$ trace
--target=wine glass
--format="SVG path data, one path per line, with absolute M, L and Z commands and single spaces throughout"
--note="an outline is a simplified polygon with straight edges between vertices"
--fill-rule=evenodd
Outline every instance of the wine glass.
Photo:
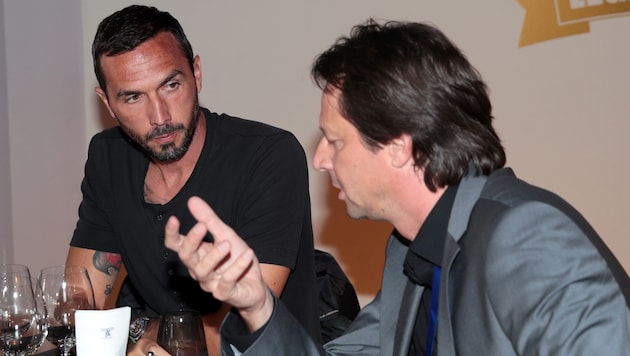
M 38 304 L 33 292 L 32 282 L 28 268 L 24 265 L 4 264 L 0 266 L 0 349 L 6 356 L 16 356 L 31 355 L 35 353 L 43 343 L 46 335 L 46 327 L 42 320 L 42 305 Z
M 62 356 L 69 356 L 70 351 L 76 344 L 75 332 L 74 313 L 77 310 L 94 309 L 94 295 L 92 286 L 86 268 L 79 266 L 53 266 L 41 270 L 38 286 L 44 303 L 47 327 L 47 340 L 58 346 Z
M 157 340 L 159 345 L 173 356 L 208 356 L 202 319 L 198 312 L 190 311 L 181 311 L 179 312 L 170 313 L 160 316 Z

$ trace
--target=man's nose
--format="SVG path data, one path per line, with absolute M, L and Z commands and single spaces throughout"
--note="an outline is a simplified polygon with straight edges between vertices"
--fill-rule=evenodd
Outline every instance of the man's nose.
M 330 149 L 324 137 L 322 137 L 316 149 L 313 159 L 313 166 L 316 170 L 321 171 L 330 170 L 332 167 L 330 156 Z
M 170 121 L 171 121 L 171 117 L 168 108 L 166 104 L 162 99 L 158 97 L 153 100 L 152 110 L 150 114 L 150 123 L 155 126 L 161 126 Z

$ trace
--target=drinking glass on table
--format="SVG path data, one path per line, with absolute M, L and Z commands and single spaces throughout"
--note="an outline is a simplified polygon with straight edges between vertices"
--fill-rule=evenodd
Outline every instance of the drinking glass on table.
M 208 356 L 202 319 L 200 313 L 193 311 L 181 311 L 179 312 L 170 313 L 160 316 L 157 340 L 158 344 L 173 356 Z
M 0 349 L 5 356 L 21 356 L 34 354 L 43 343 L 46 333 L 46 327 L 42 320 L 42 313 L 41 304 L 38 304 L 33 292 L 33 285 L 28 267 L 15 264 L 1 264 L 0 269 Z
M 48 327 L 47 340 L 58 346 L 62 356 L 67 356 L 76 343 L 75 332 L 74 312 L 78 310 L 95 309 L 93 289 L 86 268 L 78 266 L 54 266 L 43 269 L 40 274 L 38 287 L 44 302 L 46 322 Z

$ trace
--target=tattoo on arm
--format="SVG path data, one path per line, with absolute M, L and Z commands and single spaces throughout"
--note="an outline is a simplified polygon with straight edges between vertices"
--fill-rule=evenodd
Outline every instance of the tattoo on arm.
M 96 269 L 108 275 L 113 276 L 117 275 L 119 271 L 122 264 L 122 260 L 121 255 L 107 252 L 95 251 L 93 258 L 93 264 Z
M 105 287 L 105 289 L 104 294 L 106 295 L 110 295 L 113 289 L 113 285 L 111 284 L 107 284 Z

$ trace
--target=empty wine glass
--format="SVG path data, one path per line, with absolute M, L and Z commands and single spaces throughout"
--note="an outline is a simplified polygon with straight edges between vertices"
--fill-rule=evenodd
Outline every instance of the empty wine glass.
M 70 351 L 76 344 L 75 333 L 74 312 L 77 310 L 94 309 L 94 294 L 87 270 L 83 267 L 77 266 L 55 266 L 46 268 L 41 271 L 38 285 L 46 312 L 47 340 L 58 346 L 62 356 L 68 356 Z
M 26 265 L 4 264 L 0 266 L 0 349 L 6 356 L 16 356 L 31 355 L 35 353 L 43 343 L 46 333 L 45 323 L 42 322 L 42 310 L 34 295 L 30 273 Z
M 208 356 L 202 319 L 199 313 L 192 311 L 182 311 L 167 314 L 160 316 L 157 343 L 173 356 Z

